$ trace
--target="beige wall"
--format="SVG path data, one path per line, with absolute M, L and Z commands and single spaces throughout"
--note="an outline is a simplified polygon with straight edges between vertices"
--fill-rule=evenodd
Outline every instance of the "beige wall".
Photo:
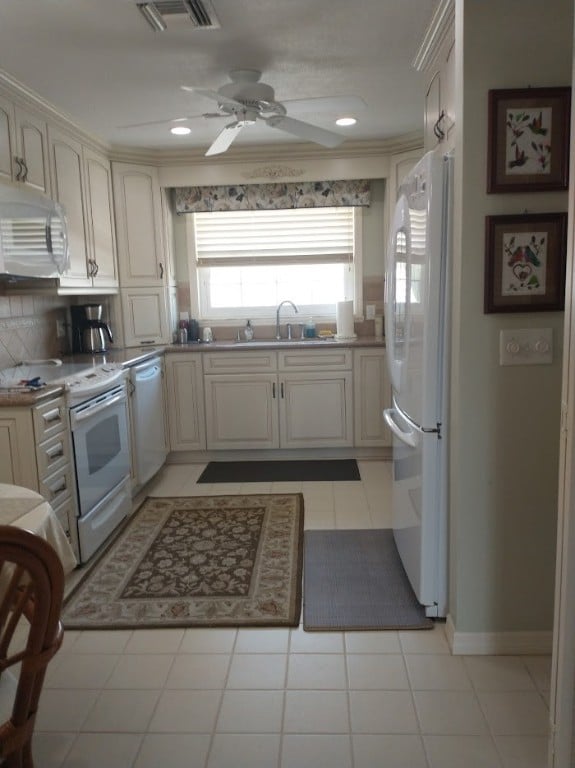
M 490 214 L 567 211 L 567 193 L 486 194 L 487 92 L 492 88 L 569 85 L 571 77 L 572 0 L 552 0 L 544 6 L 534 0 L 457 0 L 457 129 L 453 341 L 450 492 L 451 536 L 451 613 L 457 633 L 552 630 L 563 313 L 483 314 L 484 220 Z M 547 366 L 499 367 L 498 358 L 500 329 L 552 327 L 554 338 L 554 364 Z

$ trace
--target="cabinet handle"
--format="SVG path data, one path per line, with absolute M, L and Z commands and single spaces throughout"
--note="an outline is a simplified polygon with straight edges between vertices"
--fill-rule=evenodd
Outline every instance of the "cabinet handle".
M 43 419 L 46 424 L 52 423 L 53 422 L 60 421 L 62 417 L 61 418 L 60 408 L 56 408 L 47 412 L 43 415 Z
M 16 156 L 14 156 L 14 161 L 18 168 L 16 173 L 15 178 L 16 181 L 20 181 L 23 170 L 22 163 L 20 158 Z
M 28 177 L 28 168 L 26 162 L 24 158 L 21 158 L 21 164 L 23 168 L 23 174 L 20 180 L 23 182 L 26 182 Z
M 272 399 L 275 399 L 276 397 L 276 383 L 274 382 L 272 382 Z
M 280 387 L 280 395 L 283 400 L 284 398 L 284 382 L 281 382 Z
M 442 110 L 436 122 L 433 127 L 433 132 L 437 139 L 441 141 L 445 138 L 445 134 L 444 130 L 440 127 L 440 123 L 444 120 L 446 116 L 444 110 Z
M 95 277 L 97 276 L 99 270 L 99 266 L 95 259 L 94 261 L 93 259 L 93 271 L 92 276 Z
M 53 485 L 48 486 L 53 498 L 66 489 L 67 485 L 66 480 L 66 476 L 63 476 L 60 480 Z
M 164 275 L 164 268 L 163 263 L 159 263 L 160 274 L 160 278 L 163 279 Z
M 47 457 L 51 460 L 64 456 L 64 444 L 60 442 L 46 450 Z

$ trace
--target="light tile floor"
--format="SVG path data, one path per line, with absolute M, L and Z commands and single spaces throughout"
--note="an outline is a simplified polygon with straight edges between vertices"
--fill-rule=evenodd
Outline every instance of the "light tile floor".
M 38 768 L 325 768 L 544 768 L 546 762 L 550 659 L 546 657 L 451 657 L 442 622 L 433 631 L 304 633 L 302 629 L 217 629 L 66 632 L 64 647 L 50 664 L 38 716 L 34 750 Z M 151 495 L 169 495 L 270 492 L 304 492 L 306 528 L 389 527 L 390 464 L 364 461 L 359 463 L 363 482 L 196 485 L 202 465 L 167 465 L 148 490 Z

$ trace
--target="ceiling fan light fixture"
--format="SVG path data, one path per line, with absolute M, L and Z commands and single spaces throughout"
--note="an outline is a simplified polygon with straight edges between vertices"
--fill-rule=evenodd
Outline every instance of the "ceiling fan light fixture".
M 187 135 L 191 133 L 191 129 L 189 127 L 183 126 L 175 126 L 170 129 L 171 133 L 175 135 Z
M 358 122 L 356 118 L 349 116 L 339 118 L 335 121 L 337 126 L 344 127 L 349 127 L 354 125 Z
M 166 31 L 167 26 L 162 16 L 154 4 L 155 3 L 138 3 L 137 6 L 141 13 L 154 31 Z

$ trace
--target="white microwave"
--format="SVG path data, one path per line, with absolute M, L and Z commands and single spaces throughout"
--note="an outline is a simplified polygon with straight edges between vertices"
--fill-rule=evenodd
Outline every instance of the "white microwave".
M 36 278 L 57 278 L 69 268 L 68 234 L 65 213 L 61 205 L 44 195 L 21 184 L 0 184 L 0 275 Z

